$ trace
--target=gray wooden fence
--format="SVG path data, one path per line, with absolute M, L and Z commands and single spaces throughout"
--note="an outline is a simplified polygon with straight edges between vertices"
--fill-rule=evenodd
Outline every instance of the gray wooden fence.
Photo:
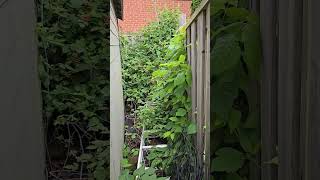
M 197 126 L 197 132 L 195 141 L 195 145 L 197 150 L 197 166 L 198 178 L 205 179 L 209 179 L 210 155 L 210 5 L 209 0 L 205 0 L 201 3 L 200 7 L 196 10 L 191 18 L 190 22 L 187 26 L 187 49 L 188 61 L 191 66 L 192 70 L 192 86 L 191 90 L 192 104 L 192 120 L 196 122 Z
M 320 180 L 320 77 L 320 24 L 317 19 L 320 15 L 320 1 L 316 0 L 250 0 L 250 8 L 260 14 L 263 52 L 261 88 L 261 134 L 262 140 L 261 157 L 261 180 Z M 199 125 L 195 143 L 198 149 L 197 156 L 198 168 L 204 168 L 205 176 L 208 171 L 209 164 L 209 128 L 203 127 L 210 127 L 209 116 L 210 101 L 209 78 L 210 67 L 209 56 L 208 30 L 210 26 L 208 5 L 209 1 L 205 0 L 195 14 L 187 28 L 187 36 L 188 52 L 188 60 L 192 67 L 193 83 L 191 92 L 193 105 L 192 110 L 192 119 Z M 279 159 L 279 166 L 263 163 L 270 160 L 277 155 Z M 258 175 L 256 179 L 260 179 Z
M 276 150 L 277 144 L 279 151 L 279 166 L 262 165 L 262 180 L 320 180 L 320 67 L 320 26 L 318 18 L 320 17 L 320 0 L 260 0 L 260 10 L 262 37 L 263 52 L 261 100 L 262 138 L 262 161 L 266 161 L 277 155 Z

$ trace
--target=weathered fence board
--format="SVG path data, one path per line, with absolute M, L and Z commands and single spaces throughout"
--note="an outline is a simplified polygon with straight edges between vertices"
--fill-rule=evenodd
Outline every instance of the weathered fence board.
M 196 45 L 196 24 L 194 23 L 192 23 L 191 28 L 188 29 L 191 30 L 191 49 L 189 49 L 191 55 L 190 56 L 191 59 L 190 59 L 192 71 L 192 88 L 191 90 L 192 102 L 197 102 L 197 95 L 196 97 L 197 91 L 197 75 L 196 73 L 197 61 L 192 60 L 197 58 L 196 54 L 197 56 Z M 197 117 L 196 110 L 196 103 L 192 103 L 192 120 L 194 120 L 195 121 Z
M 298 0 L 286 0 L 279 2 L 279 20 L 279 43 L 278 66 L 278 131 L 279 162 L 280 162 L 278 170 L 278 179 L 301 180 L 299 169 L 300 164 L 299 161 L 299 138 L 300 134 L 299 130 L 300 112 L 300 100 L 301 89 L 300 85 L 301 67 L 300 68 L 301 60 L 301 35 L 302 1 Z
M 205 141 L 205 160 L 204 158 L 205 165 L 204 169 L 205 173 L 205 178 L 203 179 L 210 179 L 210 173 L 209 175 L 210 169 L 210 119 L 210 92 L 210 7 L 208 4 L 208 8 L 206 10 L 205 18 L 206 24 L 205 29 L 206 41 L 205 48 L 206 52 L 205 56 L 206 61 L 205 62 L 205 73 L 206 71 L 205 78 L 206 76 L 205 83 L 205 105 L 204 103 L 205 110 L 204 115 L 205 113 L 205 133 L 206 135 L 204 139 Z
M 319 34 L 320 26 L 318 22 L 320 2 L 316 0 L 285 0 L 281 1 L 271 0 L 261 0 L 260 12 L 264 58 L 262 66 L 262 99 L 261 103 L 262 109 L 262 152 L 263 162 L 271 158 L 276 144 L 279 146 L 279 157 L 278 176 L 276 173 L 276 169 L 263 165 L 262 172 L 262 180 L 318 180 L 320 177 L 320 158 L 319 154 L 320 148 L 320 113 L 319 109 L 320 103 L 320 63 L 319 59 L 320 55 L 320 48 L 319 44 L 320 38 Z
M 277 101 L 277 89 L 275 88 L 277 85 L 277 54 L 278 50 L 277 41 L 277 6 L 276 1 L 264 0 L 260 0 L 260 14 L 262 45 L 262 52 L 263 58 L 261 67 L 261 128 L 261 139 L 262 143 L 261 152 L 261 161 L 265 163 L 277 155 L 276 147 L 277 145 Z M 262 164 L 261 173 L 261 180 L 277 180 L 277 167 L 270 164 Z
M 303 32 L 302 56 L 301 60 L 303 69 L 302 74 L 302 86 L 304 90 L 302 94 L 302 98 L 305 102 L 301 104 L 303 108 L 302 112 L 301 121 L 305 126 L 300 127 L 305 129 L 301 131 L 303 134 L 303 145 L 304 149 L 301 154 L 303 167 L 302 180 L 316 180 L 320 179 L 320 154 L 319 156 L 320 148 L 320 60 L 320 26 L 319 22 L 320 10 L 319 12 L 320 4 L 320 0 L 303 0 Z
M 188 46 L 192 46 L 187 48 L 188 60 L 191 65 L 192 71 L 192 87 L 191 91 L 192 101 L 192 120 L 196 122 L 197 126 L 197 133 L 195 141 L 195 145 L 197 150 L 197 170 L 198 174 L 197 177 L 201 179 L 209 179 L 210 155 L 210 86 L 210 10 L 209 12 L 210 7 L 209 0 L 205 0 L 195 12 L 191 18 L 191 20 L 187 26 L 187 42 Z
M 202 157 L 203 155 L 203 103 L 203 88 L 204 90 L 203 83 L 203 72 L 204 74 L 203 67 L 204 62 L 203 55 L 203 15 L 201 12 L 197 20 L 197 66 L 196 70 L 197 76 L 197 100 L 196 104 L 197 122 L 197 139 L 196 143 L 197 151 L 197 162 L 199 168 L 201 168 L 203 159 Z

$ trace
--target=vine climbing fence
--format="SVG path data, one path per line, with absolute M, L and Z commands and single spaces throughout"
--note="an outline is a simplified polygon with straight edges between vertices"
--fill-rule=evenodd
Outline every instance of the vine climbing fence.
M 204 177 L 204 179 L 209 179 L 210 155 L 210 85 L 210 4 L 209 0 L 204 0 L 196 10 L 191 18 L 190 23 L 187 24 L 187 49 L 188 61 L 191 66 L 192 72 L 192 86 L 191 90 L 192 104 L 192 114 L 190 115 L 193 121 L 195 121 L 197 125 L 197 133 L 194 142 L 197 149 L 197 166 L 198 177 Z

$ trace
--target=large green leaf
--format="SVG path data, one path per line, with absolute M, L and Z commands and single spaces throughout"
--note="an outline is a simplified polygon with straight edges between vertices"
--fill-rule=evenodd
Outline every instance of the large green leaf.
M 195 134 L 197 130 L 196 128 L 196 124 L 195 123 L 192 123 L 188 126 L 187 130 L 187 134 Z
M 234 68 L 240 61 L 241 50 L 237 41 L 236 40 L 235 36 L 231 35 L 226 35 L 228 36 L 221 37 L 217 40 L 214 46 L 212 54 L 212 64 L 211 68 L 213 71 L 213 75 L 218 75 L 226 71 Z
M 230 114 L 230 118 L 228 122 L 229 128 L 230 128 L 230 132 L 234 132 L 235 129 L 239 127 L 240 122 L 241 118 L 241 112 L 236 110 L 232 110 Z
M 258 150 L 260 146 L 260 141 L 258 131 L 255 129 L 240 129 L 239 135 L 239 139 L 241 147 L 247 152 L 253 154 L 255 154 Z
M 104 167 L 101 167 L 97 168 L 94 172 L 94 176 L 96 180 L 105 180 L 107 177 L 106 173 L 106 169 L 102 168 Z
M 156 170 L 154 168 L 150 167 L 146 170 L 145 171 L 144 173 L 148 175 L 152 175 L 155 174 Z
M 249 75 L 251 79 L 260 79 L 260 71 L 261 55 L 260 40 L 260 36 L 259 25 L 257 24 L 249 23 L 244 27 L 242 35 L 242 39 L 244 44 L 245 53 L 244 58 L 244 60 L 248 69 Z
M 246 152 L 253 153 L 254 151 L 254 146 L 250 140 L 247 133 L 245 132 L 247 131 L 241 131 L 239 137 L 241 146 Z
M 183 72 L 179 73 L 176 77 L 174 81 L 174 85 L 177 86 L 185 82 L 186 79 L 185 74 L 186 73 Z
M 145 166 L 141 166 L 138 170 L 137 168 L 133 173 L 134 176 L 139 176 L 143 175 L 145 170 Z
M 243 153 L 240 152 L 232 148 L 228 147 L 226 147 L 219 149 L 215 154 L 218 156 L 212 160 L 212 171 L 215 172 L 235 172 L 241 168 L 244 162 L 244 158 L 245 160 Z
M 176 116 L 185 116 L 187 112 L 185 109 L 181 108 L 179 108 L 176 113 Z
M 119 180 L 133 180 L 134 178 L 134 176 L 129 173 L 131 172 L 127 169 L 123 170 L 121 173 L 121 177 L 120 175 Z
M 256 110 L 257 111 L 252 111 L 249 115 L 246 121 L 243 126 L 244 128 L 253 129 L 258 128 L 259 122 L 260 120 L 258 111 Z
M 212 108 L 213 112 L 222 113 L 230 112 L 231 111 L 234 100 L 238 93 L 238 86 L 237 82 L 224 82 L 222 83 L 217 83 L 212 86 L 214 87 L 211 87 L 212 101 Z
M 232 8 L 227 8 L 225 11 L 227 16 L 232 20 L 236 21 L 239 20 L 237 21 L 241 20 L 241 21 L 245 20 L 248 15 L 249 15 L 249 11 L 243 8 L 242 8 L 230 7 Z

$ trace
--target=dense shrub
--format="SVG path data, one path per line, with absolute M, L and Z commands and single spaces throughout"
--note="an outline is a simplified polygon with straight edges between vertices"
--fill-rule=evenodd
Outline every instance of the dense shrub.
M 47 150 L 47 170 L 49 178 L 54 176 L 63 179 L 68 179 L 74 177 L 87 177 L 90 179 L 105 180 L 109 178 L 109 127 L 108 111 L 107 107 L 109 103 L 108 87 L 109 48 L 108 43 L 109 29 L 107 17 L 109 13 L 109 2 L 105 0 L 89 1 L 69 0 L 71 1 L 60 0 L 55 1 L 37 1 L 39 45 L 39 68 L 42 85 L 43 109 L 43 114 L 47 135 L 46 140 Z
M 150 84 L 148 84 L 150 88 L 150 94 L 145 98 L 146 103 L 138 109 L 138 121 L 143 124 L 148 133 L 143 134 L 145 137 L 151 135 L 160 138 L 165 138 L 168 145 L 168 147 L 164 149 L 155 149 L 151 150 L 146 158 L 149 160 L 152 168 L 163 170 L 166 176 L 171 176 L 171 179 L 196 179 L 195 166 L 195 149 L 192 143 L 192 135 L 196 133 L 196 125 L 187 117 L 191 109 L 191 100 L 187 93 L 191 87 L 191 70 L 186 60 L 186 55 L 185 38 L 186 32 L 183 26 L 170 41 L 170 43 L 167 47 L 163 58 L 164 62 L 160 64 L 158 68 L 153 72 Z M 127 177 L 128 175 L 129 171 L 125 171 Z
M 188 118 L 188 113 L 191 108 L 191 101 L 186 92 L 190 89 L 191 81 L 191 73 L 190 68 L 186 61 L 185 32 L 184 26 L 178 30 L 178 18 L 179 12 L 164 10 L 160 15 L 158 21 L 154 22 L 137 34 L 122 37 L 122 53 L 123 63 L 124 91 L 127 104 L 133 101 L 137 108 L 137 117 L 135 126 L 143 125 L 148 132 L 144 136 L 150 135 L 165 139 L 168 144 L 168 148 L 151 150 L 146 158 L 150 161 L 151 167 L 163 171 L 166 176 L 171 176 L 172 179 L 195 179 L 195 172 L 194 174 L 195 159 L 194 148 L 191 142 L 192 136 L 196 130 L 195 125 Z M 133 155 L 131 152 L 137 152 L 133 149 L 125 147 L 125 157 L 126 162 L 122 167 L 130 167 L 127 158 Z M 123 177 L 130 177 L 128 169 L 124 171 Z M 133 134 L 128 132 L 127 141 L 129 141 Z
M 164 62 L 165 51 L 168 45 L 170 40 L 173 36 L 178 27 L 178 19 L 179 11 L 164 10 L 160 13 L 157 21 L 151 23 L 141 31 L 137 33 L 129 35 L 122 35 L 121 42 L 121 50 L 123 73 L 124 96 L 127 103 L 130 102 L 134 102 L 138 106 L 144 103 L 146 98 L 150 92 L 152 72 L 157 69 L 160 63 Z

